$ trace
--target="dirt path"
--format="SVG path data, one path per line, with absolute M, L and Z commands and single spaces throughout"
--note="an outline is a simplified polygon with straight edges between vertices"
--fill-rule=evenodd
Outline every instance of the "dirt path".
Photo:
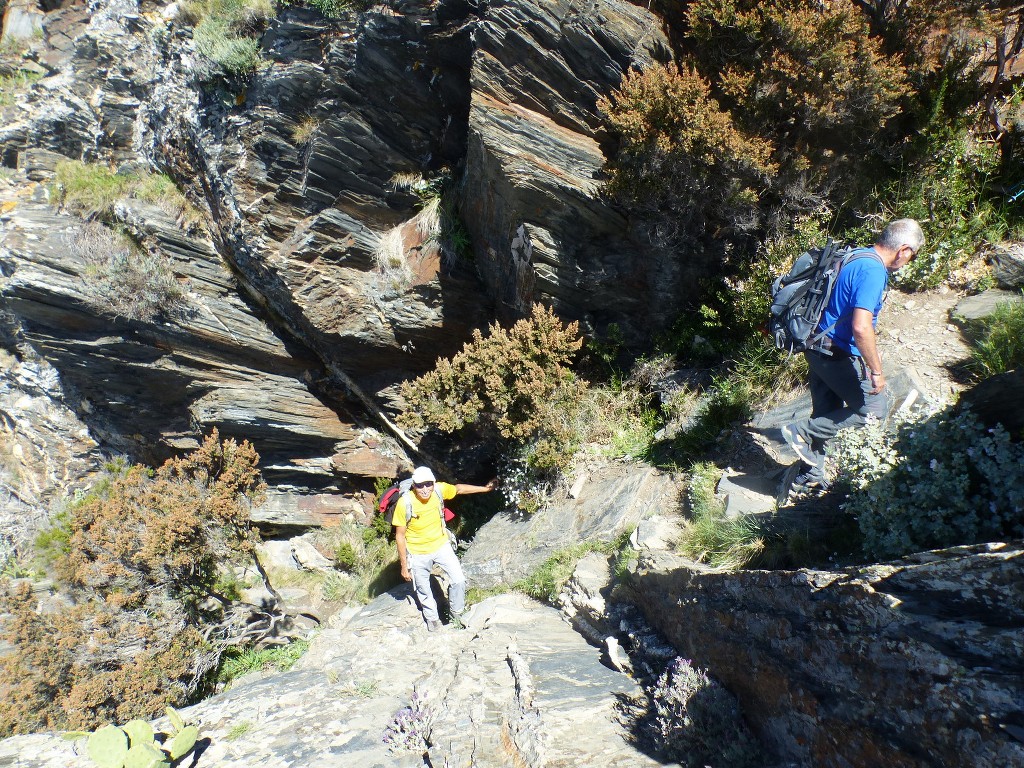
M 905 294 L 893 289 L 889 294 L 878 323 L 879 346 L 887 372 L 913 367 L 917 373 L 929 399 L 933 401 L 951 401 L 968 383 L 963 376 L 963 364 L 969 357 L 969 348 L 960 331 L 949 319 L 950 310 L 964 297 L 948 289 L 923 293 Z

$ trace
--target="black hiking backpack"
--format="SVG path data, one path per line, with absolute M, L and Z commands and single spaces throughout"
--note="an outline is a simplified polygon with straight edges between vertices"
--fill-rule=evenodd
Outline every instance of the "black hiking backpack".
M 874 249 L 844 247 L 829 239 L 823 248 L 814 248 L 799 255 L 789 273 L 774 280 L 771 291 L 771 302 L 768 331 L 777 348 L 793 353 L 814 349 L 826 354 L 831 354 L 826 345 L 827 334 L 834 328 L 838 320 L 820 332 L 816 332 L 840 272 L 845 265 L 858 258 L 871 257 L 881 261 Z

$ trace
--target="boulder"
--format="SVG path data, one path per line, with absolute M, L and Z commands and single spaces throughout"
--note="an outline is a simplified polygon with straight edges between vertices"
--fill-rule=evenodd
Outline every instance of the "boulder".
M 993 268 L 994 275 L 1000 288 L 1012 290 L 1024 287 L 1024 242 L 1005 242 L 994 248 L 989 255 L 988 259 Z
M 747 722 L 781 757 L 815 768 L 958 765 L 986 768 L 1023 764 L 1024 748 L 1020 703 L 1024 694 L 1024 634 L 1024 581 L 1020 580 L 1024 546 L 1017 542 L 928 552 L 892 563 L 833 571 L 749 571 L 728 573 L 700 567 L 676 555 L 653 553 L 644 556 L 628 587 L 650 623 L 670 640 L 683 655 L 706 667 L 739 697 Z
M 532 573 L 547 559 L 562 549 L 587 541 L 612 541 L 655 511 L 675 510 L 680 503 L 681 486 L 677 478 L 650 467 L 620 464 L 604 467 L 589 474 L 578 497 L 555 500 L 530 516 L 511 512 L 501 512 L 480 528 L 461 559 L 471 586 L 486 588 L 502 584 L 511 584 Z
M 951 320 L 969 333 L 973 331 L 973 326 L 993 313 L 999 305 L 1008 302 L 1020 302 L 1024 300 L 1019 292 L 995 289 L 991 289 L 981 293 L 967 297 L 958 302 L 951 312 Z
M 963 393 L 957 404 L 957 408 L 969 407 L 974 414 L 980 418 L 983 423 L 991 427 L 1000 424 L 1013 436 L 1019 439 L 1024 439 L 1024 370 L 1019 369 L 987 378 Z

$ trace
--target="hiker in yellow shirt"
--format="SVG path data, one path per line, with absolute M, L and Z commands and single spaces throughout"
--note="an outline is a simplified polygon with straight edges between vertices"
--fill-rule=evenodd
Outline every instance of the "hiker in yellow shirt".
M 437 482 L 432 471 L 426 467 L 417 467 L 412 474 L 413 488 L 404 494 L 395 505 L 392 519 L 403 579 L 412 581 L 428 630 L 433 631 L 440 629 L 442 625 L 430 585 L 430 574 L 434 565 L 440 565 L 449 580 L 449 602 L 454 624 L 461 626 L 461 617 L 465 610 L 466 579 L 458 559 L 449 541 L 444 521 L 444 501 L 461 494 L 483 493 L 493 491 L 497 486 L 497 480 L 492 480 L 485 486 Z

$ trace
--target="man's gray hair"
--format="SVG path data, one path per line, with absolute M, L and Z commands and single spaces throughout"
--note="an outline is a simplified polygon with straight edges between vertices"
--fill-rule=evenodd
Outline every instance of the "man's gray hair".
M 922 229 L 916 220 L 907 218 L 895 220 L 889 223 L 877 238 L 876 244 L 894 252 L 903 246 L 910 246 L 916 255 L 923 247 L 925 239 Z

